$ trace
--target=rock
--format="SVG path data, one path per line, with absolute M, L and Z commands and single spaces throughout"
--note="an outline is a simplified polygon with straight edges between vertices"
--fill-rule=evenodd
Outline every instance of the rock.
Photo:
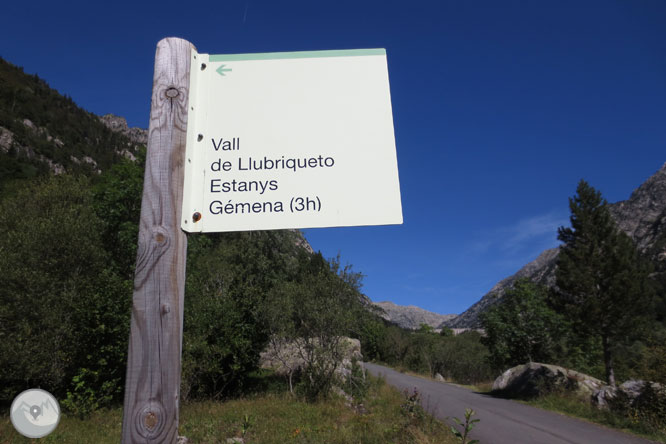
M 124 149 L 119 153 L 122 155 L 126 158 L 134 162 L 135 160 L 136 162 L 136 156 L 132 153 L 126 149 Z
M 226 441 L 227 444 L 244 444 L 245 442 L 243 438 L 235 437 L 233 438 L 227 438 Z
M 177 440 L 177 444 L 187 444 L 189 443 L 189 439 L 184 436 L 178 436 Z
M 8 153 L 12 146 L 14 137 L 13 133 L 4 127 L 0 127 L 0 151 Z
M 443 376 L 439 373 L 436 373 L 435 376 L 435 380 L 439 382 L 445 382 L 445 380 Z
M 305 343 L 303 339 L 297 339 L 294 341 L 289 341 L 275 337 L 272 337 L 268 346 L 260 355 L 260 367 L 273 369 L 279 375 L 287 375 L 301 369 L 305 362 L 303 358 Z M 341 338 L 340 345 L 343 349 L 343 357 L 341 362 L 336 371 L 339 376 L 346 377 L 351 373 L 352 360 L 362 360 L 360 340 L 346 337 Z
M 592 394 L 591 397 L 592 404 L 596 406 L 601 409 L 605 409 L 610 408 L 610 406 L 617 397 L 618 391 L 617 387 L 607 386 L 603 386 Z
M 100 121 L 111 130 L 122 134 L 126 136 L 134 143 L 146 145 L 148 140 L 148 131 L 144 129 L 134 127 L 130 129 L 125 118 L 111 114 L 106 114 L 106 115 L 99 117 Z
M 616 387 L 604 386 L 594 393 L 591 398 L 594 405 L 601 409 L 607 409 L 623 411 L 633 407 L 652 408 L 651 403 L 666 405 L 666 387 L 656 382 L 648 382 L 641 380 L 629 380 Z
M 530 363 L 511 368 L 498 377 L 494 382 L 492 390 L 504 396 L 515 398 L 531 398 L 546 394 L 553 391 L 564 390 L 575 393 L 583 398 L 590 399 L 593 405 L 601 409 L 609 409 L 625 414 L 631 409 L 653 412 L 661 406 L 666 406 L 666 387 L 658 383 L 639 380 L 629 380 L 616 387 L 605 385 L 603 381 L 576 371 L 553 365 L 534 363 Z
M 624 392 L 630 399 L 634 400 L 642 393 L 646 384 L 644 380 L 628 380 L 621 384 L 619 388 L 622 392 Z
M 296 233 L 295 242 L 296 246 L 297 246 L 304 249 L 310 254 L 314 254 L 314 250 L 307 240 L 302 234 L 299 230 L 293 229 L 289 230 L 295 233 Z
M 571 391 L 587 397 L 601 389 L 605 385 L 602 381 L 588 375 L 558 366 L 538 363 L 530 363 L 514 367 L 506 371 L 494 381 L 492 390 L 509 397 L 530 398 L 542 395 L 553 391 L 562 390 Z
M 37 129 L 33 122 L 27 118 L 23 120 L 23 125 L 29 128 L 34 131 L 38 130 Z

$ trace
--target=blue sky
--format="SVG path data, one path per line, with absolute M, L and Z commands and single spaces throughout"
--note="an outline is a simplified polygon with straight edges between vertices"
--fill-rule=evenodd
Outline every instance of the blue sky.
M 567 198 L 574 193 L 577 182 L 584 177 L 611 202 L 623 199 L 666 162 L 666 4 L 663 0 L 543 1 L 466 0 L 452 1 L 239 1 L 187 2 L 13 2 L 3 5 L 0 50 L 2 57 L 38 75 L 86 109 L 97 114 L 112 113 L 126 117 L 131 126 L 147 127 L 155 46 L 162 37 L 175 36 L 190 40 L 201 53 L 237 53 L 386 47 L 388 60 L 404 218 L 402 226 L 312 229 L 305 232 L 312 245 L 329 257 L 337 255 L 366 275 L 364 290 L 372 300 L 416 305 L 441 313 L 460 313 L 475 302 L 497 282 L 537 256 L 543 249 L 556 246 L 556 226 L 568 223 Z

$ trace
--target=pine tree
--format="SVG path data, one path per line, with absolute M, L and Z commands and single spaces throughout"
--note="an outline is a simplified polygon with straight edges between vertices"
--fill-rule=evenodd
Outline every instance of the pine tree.
M 646 314 L 650 304 L 650 292 L 648 283 L 649 267 L 640 257 L 631 239 L 616 227 L 605 200 L 600 193 L 582 179 L 577 188 L 577 195 L 569 199 L 571 228 L 559 227 L 557 238 L 563 242 L 559 256 L 556 276 L 557 280 L 553 300 L 555 307 L 573 322 L 575 333 L 588 338 L 596 338 L 601 341 L 607 382 L 611 385 L 615 385 L 613 358 L 614 346 L 626 338 L 640 326 L 640 318 Z

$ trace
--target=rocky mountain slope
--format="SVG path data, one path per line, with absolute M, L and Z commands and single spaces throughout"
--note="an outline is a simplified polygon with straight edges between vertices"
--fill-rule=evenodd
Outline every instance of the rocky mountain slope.
M 666 163 L 659 170 L 632 193 L 629 199 L 608 205 L 619 228 L 626 232 L 635 242 L 640 252 L 653 262 L 655 269 L 654 278 L 662 282 L 666 273 Z M 515 274 L 499 282 L 475 304 L 457 317 L 444 321 L 441 325 L 453 328 L 474 328 L 479 326 L 479 315 L 501 299 L 506 289 L 511 287 L 518 278 L 526 277 L 536 282 L 551 286 L 555 283 L 555 270 L 559 248 L 545 250 L 533 261 L 523 267 Z
M 444 321 L 449 321 L 457 316 L 452 314 L 444 315 L 428 311 L 415 306 L 403 306 L 397 305 L 392 302 L 387 301 L 383 302 L 372 303 L 384 311 L 379 314 L 386 320 L 406 329 L 418 329 L 421 324 L 426 324 L 434 328 L 438 328 Z
M 24 73 L 22 69 L 0 58 L 0 185 L 8 180 L 29 178 L 50 173 L 60 174 L 67 172 L 89 174 L 99 173 L 125 157 L 134 158 L 140 146 L 145 145 L 146 135 L 144 130 L 128 128 L 124 119 L 111 116 L 99 117 L 81 108 L 70 98 L 59 93 L 37 76 Z
M 140 145 L 147 145 L 148 139 L 148 131 L 149 130 L 135 127 L 129 128 L 126 120 L 124 117 L 116 116 L 112 114 L 107 114 L 98 118 L 106 127 L 115 132 L 123 134 L 126 137 L 133 143 Z
M 559 248 L 554 248 L 543 251 L 537 258 L 520 269 L 517 273 L 504 279 L 499 282 L 485 295 L 477 302 L 464 312 L 454 318 L 444 321 L 439 327 L 446 326 L 450 328 L 479 328 L 479 315 L 491 306 L 500 301 L 506 289 L 511 288 L 518 279 L 526 277 L 535 282 L 542 283 L 549 286 L 554 284 L 555 280 L 554 272 Z

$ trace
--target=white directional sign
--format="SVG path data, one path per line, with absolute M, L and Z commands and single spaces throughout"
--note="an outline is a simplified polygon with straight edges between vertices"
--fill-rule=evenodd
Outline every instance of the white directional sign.
M 193 54 L 191 71 L 182 228 L 189 232 L 241 231 L 248 230 L 391 224 L 402 224 L 402 214 L 386 55 L 383 49 L 224 55 Z

